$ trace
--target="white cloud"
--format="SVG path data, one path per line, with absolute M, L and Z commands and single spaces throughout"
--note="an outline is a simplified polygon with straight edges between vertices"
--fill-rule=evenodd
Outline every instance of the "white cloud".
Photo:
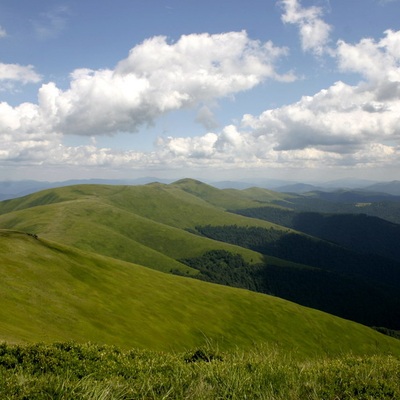
M 282 22 L 298 25 L 302 48 L 305 51 L 309 51 L 319 56 L 329 51 L 327 45 L 330 39 L 331 26 L 322 19 L 323 11 L 320 7 L 313 6 L 306 8 L 301 6 L 299 0 L 279 0 L 284 10 L 282 17 Z
M 210 158 L 215 154 L 215 150 L 214 146 L 217 140 L 217 135 L 213 133 L 207 133 L 206 135 L 197 137 L 175 138 L 171 137 L 165 138 L 159 138 L 156 144 L 160 155 L 164 158 L 170 158 L 183 157 L 183 159 L 191 158 L 198 159 Z
M 377 100 L 375 92 L 361 86 L 354 87 L 338 82 L 328 89 L 322 91 L 311 97 L 304 97 L 297 103 L 273 110 L 269 110 L 257 117 L 245 116 L 244 124 L 252 128 L 255 135 L 268 137 L 276 150 L 294 150 L 312 148 L 340 154 L 348 153 L 360 148 L 369 143 L 384 141 L 398 141 L 400 137 L 400 99 L 387 103 L 383 103 Z
M 208 143 L 207 152 L 193 154 L 193 149 L 201 143 L 202 137 L 185 138 L 179 154 L 182 159 L 196 154 L 214 164 L 217 159 L 222 167 L 233 161 L 239 165 L 271 167 L 304 167 L 317 168 L 339 166 L 364 166 L 369 167 L 393 165 L 399 165 L 400 143 L 400 32 L 386 31 L 384 38 L 376 42 L 370 39 L 365 39 L 357 44 L 349 44 L 342 41 L 338 42 L 337 53 L 338 64 L 341 70 L 359 73 L 365 80 L 354 86 L 339 81 L 330 87 L 319 92 L 312 96 L 305 96 L 295 103 L 282 107 L 265 111 L 259 116 L 245 115 L 239 126 L 227 126 L 217 135 L 206 134 L 211 139 Z M 174 146 L 181 142 L 183 138 L 176 138 L 162 144 L 172 152 Z
M 249 39 L 245 32 L 234 32 L 220 35 L 189 35 L 170 45 L 164 37 L 153 38 L 132 49 L 128 57 L 119 63 L 114 70 L 77 70 L 72 73 L 70 89 L 63 91 L 53 83 L 43 84 L 38 95 L 38 104 L 25 103 L 13 108 L 6 103 L 0 103 L 0 158 L 3 164 L 22 160 L 26 163 L 44 163 L 55 165 L 110 166 L 114 168 L 265 168 L 299 168 L 400 166 L 400 32 L 386 31 L 381 40 L 364 39 L 355 45 L 339 41 L 335 50 L 340 71 L 358 73 L 362 79 L 358 85 L 350 85 L 340 81 L 313 95 L 303 97 L 295 103 L 265 111 L 257 116 L 245 115 L 240 123 L 222 128 L 220 132 L 213 132 L 215 120 L 210 110 L 205 104 L 213 104 L 218 97 L 231 96 L 240 91 L 249 89 L 266 79 L 288 80 L 290 75 L 279 75 L 274 65 L 286 53 L 284 49 Z M 201 107 L 197 119 L 208 126 L 209 132 L 202 136 L 158 138 L 153 152 L 120 151 L 98 147 L 94 139 L 89 146 L 66 146 L 62 144 L 62 134 L 74 133 L 94 137 L 101 134 L 112 134 L 122 131 L 131 132 L 166 112 L 193 106 Z
M 41 129 L 47 132 L 52 131 L 67 134 L 87 135 L 91 136 L 121 132 L 134 132 L 142 125 L 152 123 L 155 118 L 164 113 L 175 110 L 190 107 L 222 97 L 231 96 L 238 92 L 250 89 L 267 79 L 287 81 L 295 78 L 290 74 L 278 74 L 274 64 L 287 53 L 287 49 L 275 47 L 271 42 L 263 43 L 250 39 L 244 31 L 216 35 L 198 34 L 183 36 L 176 43 L 168 44 L 166 37 L 154 37 L 133 48 L 126 59 L 121 61 L 114 70 L 108 69 L 100 70 L 80 69 L 73 71 L 69 90 L 62 91 L 53 83 L 44 84 L 39 91 L 36 115 L 26 116 L 20 113 L 19 117 L 36 123 L 41 123 Z M 19 72 L 19 77 L 33 80 L 35 76 L 31 67 L 18 70 L 16 65 L 13 72 Z M 13 112 L 15 118 L 18 113 L 17 108 Z
M 201 106 L 197 120 L 212 128 L 216 123 L 212 114 L 205 104 L 214 104 L 219 97 L 232 96 L 241 91 L 248 90 L 268 79 L 287 81 L 295 79 L 291 73 L 280 74 L 275 67 L 276 63 L 287 54 L 287 49 L 276 47 L 271 43 L 251 40 L 244 31 L 216 35 L 198 34 L 183 36 L 175 43 L 169 43 L 165 37 L 154 37 L 133 48 L 126 59 L 121 61 L 114 70 L 108 69 L 101 70 L 79 69 L 72 72 L 70 86 L 67 90 L 61 90 L 52 82 L 42 85 L 38 93 L 38 104 L 26 103 L 13 107 L 6 103 L 0 103 L 0 138 L 2 142 L 0 157 L 4 162 L 20 160 L 36 162 L 73 164 L 92 165 L 141 165 L 145 163 L 156 165 L 170 162 L 174 157 L 184 163 L 183 158 L 198 160 L 208 159 L 217 151 L 213 148 L 218 136 L 214 133 L 197 138 L 171 138 L 159 140 L 157 149 L 154 153 L 120 152 L 96 147 L 95 142 L 90 146 L 69 147 L 62 145 L 62 136 L 69 134 L 86 135 L 91 137 L 107 134 L 111 135 L 121 132 L 135 132 L 141 125 L 150 124 L 163 113 L 189 107 Z M 18 79 L 23 82 L 39 80 L 32 67 L 4 66 L 3 79 Z M 233 134 L 224 129 L 217 147 L 234 140 Z
M 11 81 L 20 82 L 24 84 L 31 83 L 38 83 L 41 79 L 40 75 L 35 72 L 33 65 L 23 66 L 16 64 L 8 64 L 0 63 L 0 81 Z
M 338 42 L 337 51 L 338 65 L 342 71 L 358 73 L 366 79 L 374 82 L 379 81 L 400 82 L 400 31 L 386 30 L 385 37 L 377 42 L 370 38 L 363 39 L 358 44 L 354 45 L 346 43 L 342 40 Z

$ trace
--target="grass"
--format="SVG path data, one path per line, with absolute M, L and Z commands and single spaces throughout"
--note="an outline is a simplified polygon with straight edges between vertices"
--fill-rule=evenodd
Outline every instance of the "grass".
M 273 400 L 362 399 L 395 399 L 400 397 L 400 359 L 392 356 L 355 356 L 350 354 L 335 358 L 325 358 L 308 361 L 298 361 L 274 348 L 262 347 L 245 351 L 222 352 L 209 346 L 182 353 L 165 353 L 131 349 L 124 351 L 114 346 L 101 346 L 88 343 L 82 344 L 64 342 L 45 345 L 40 343 L 26 346 L 0 345 L 0 392 L 4 399 L 127 399 L 267 399 Z
M 200 255 L 209 250 L 222 249 L 241 254 L 250 263 L 260 262 L 263 258 L 260 254 L 250 250 L 190 234 L 187 230 L 205 222 L 222 225 L 227 224 L 272 226 L 270 223 L 228 213 L 185 191 L 170 185 L 153 184 L 142 186 L 133 186 L 80 185 L 48 190 L 21 198 L 0 203 L 0 226 L 5 229 L 12 229 L 35 233 L 42 237 L 75 246 L 81 249 L 95 252 L 164 271 L 177 270 L 194 273 L 176 260 Z
M 16 199 L 0 202 L 0 227 L 38 234 L 42 237 L 89 251 L 167 272 L 173 270 L 192 275 L 199 273 L 176 260 L 197 257 L 211 250 L 225 250 L 239 254 L 250 264 L 264 262 L 264 256 L 251 250 L 191 234 L 187 230 L 206 223 L 216 225 L 261 226 L 267 228 L 274 224 L 225 212 L 224 208 L 236 206 L 256 206 L 262 204 L 258 199 L 263 197 L 266 202 L 273 192 L 263 189 L 254 188 L 247 191 L 229 190 L 219 190 L 200 182 L 188 179 L 167 185 L 157 183 L 139 186 L 78 185 L 47 190 Z M 270 257 L 265 257 L 269 262 L 283 267 L 292 266 L 291 262 Z M 256 202 L 248 199 L 252 196 L 257 198 Z M 288 229 L 273 225 L 276 229 Z
M 400 341 L 381 334 L 367 327 L 277 298 L 244 290 L 217 285 L 164 273 L 130 263 L 80 251 L 64 245 L 16 232 L 2 231 L 0 235 L 0 252 L 2 262 L 0 272 L 0 339 L 9 342 L 47 342 L 71 340 L 97 343 L 114 344 L 123 348 L 135 347 L 166 351 L 181 351 L 203 345 L 206 338 L 219 346 L 221 350 L 250 348 L 255 344 L 267 344 L 303 357 L 331 356 L 351 351 L 356 355 L 373 354 L 400 354 Z
M 294 197 L 293 195 L 276 192 L 262 188 L 254 187 L 242 190 L 234 189 L 224 189 L 220 190 L 214 187 L 192 179 L 183 179 L 181 180 L 169 185 L 169 188 L 176 187 L 197 197 L 204 200 L 212 205 L 220 207 L 225 210 L 261 207 L 268 205 L 273 205 L 273 202 L 278 201 L 283 201 Z
M 226 212 L 224 208 L 231 206 L 260 205 L 259 200 L 254 201 L 245 193 L 219 190 L 203 183 L 191 180 L 185 180 L 169 185 L 157 183 L 139 186 L 78 185 L 47 190 L 16 199 L 0 202 L 0 227 L 38 234 L 42 237 L 89 251 L 167 272 L 174 270 L 187 274 L 198 273 L 176 260 L 200 256 L 209 250 L 225 250 L 239 254 L 250 264 L 263 262 L 262 255 L 251 250 L 198 236 L 188 232 L 198 225 L 210 224 L 217 225 L 257 226 L 288 230 L 271 223 Z M 282 260 L 272 260 L 280 265 L 285 265 L 289 262 Z

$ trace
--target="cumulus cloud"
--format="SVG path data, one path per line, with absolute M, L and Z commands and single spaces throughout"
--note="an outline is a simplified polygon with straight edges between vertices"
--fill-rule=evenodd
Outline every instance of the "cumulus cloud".
M 376 94 L 371 88 L 358 86 L 354 87 L 348 85 L 338 81 L 335 85 L 312 96 L 303 97 L 300 101 L 291 105 L 273 110 L 268 110 L 256 118 L 248 115 L 244 117 L 244 124 L 252 128 L 256 136 L 267 136 L 277 150 L 292 150 L 312 148 L 341 154 L 351 152 L 371 142 L 399 140 L 400 136 L 399 124 L 400 120 L 400 103 L 399 99 L 393 101 L 388 104 L 377 100 Z
M 400 32 L 388 30 L 380 40 L 364 39 L 354 44 L 338 41 L 335 52 L 338 68 L 344 72 L 354 72 L 362 77 L 356 86 L 339 81 L 311 96 L 305 96 L 295 103 L 265 111 L 259 115 L 245 114 L 240 123 L 229 125 L 216 132 L 214 115 L 205 104 L 213 103 L 216 99 L 249 89 L 266 79 L 285 80 L 292 79 L 292 75 L 278 74 L 275 64 L 287 53 L 285 49 L 274 47 L 270 42 L 262 43 L 249 39 L 244 31 L 217 35 L 189 35 L 172 44 L 163 37 L 152 38 L 133 48 L 126 59 L 121 61 L 114 70 L 97 71 L 82 69 L 72 72 L 70 89 L 63 91 L 53 83 L 43 84 L 38 95 L 38 104 L 25 103 L 13 108 L 6 103 L 0 103 L 0 160 L 7 162 L 22 160 L 33 163 L 140 168 L 160 167 L 259 168 L 305 168 L 400 165 Z M 133 131 L 143 124 L 147 124 L 163 113 L 187 107 L 200 107 L 197 120 L 209 128 L 206 134 L 194 137 L 160 137 L 156 142 L 154 152 L 121 151 L 97 147 L 95 139 L 89 146 L 66 146 L 62 144 L 62 135 L 73 133 L 94 137 L 100 134 L 113 134 L 120 131 Z
M 31 65 L 26 66 L 22 66 L 17 64 L 8 64 L 0 63 L 0 81 L 12 81 L 19 82 L 24 84 L 31 83 L 36 83 L 41 80 L 41 76 L 34 71 L 34 67 Z
M 338 42 L 337 53 L 338 65 L 342 71 L 358 73 L 367 80 L 375 83 L 377 81 L 400 82 L 400 31 L 386 30 L 385 37 L 378 41 L 371 38 L 362 39 L 359 43 L 355 45 L 349 44 L 341 40 Z
M 359 73 L 363 79 L 358 85 L 349 85 L 340 81 L 312 96 L 304 96 L 298 102 L 285 106 L 268 110 L 257 116 L 246 114 L 239 125 L 226 127 L 217 135 L 207 134 L 207 152 L 195 152 L 194 150 L 202 141 L 201 137 L 184 139 L 184 146 L 180 147 L 180 156 L 192 156 L 210 157 L 228 163 L 232 160 L 250 166 L 276 167 L 280 165 L 297 167 L 356 166 L 399 165 L 400 143 L 400 32 L 386 31 L 382 40 L 365 39 L 353 45 L 339 40 L 337 47 L 337 59 L 339 68 L 343 71 Z M 174 146 L 181 142 L 181 138 L 174 138 L 162 144 L 172 152 Z
M 132 152 L 117 152 L 110 149 L 100 149 L 93 144 L 89 146 L 69 147 L 62 144 L 62 135 L 75 134 L 93 137 L 106 134 L 112 135 L 121 132 L 135 132 L 141 125 L 150 124 L 163 113 L 180 109 L 200 106 L 197 121 L 214 130 L 217 125 L 211 110 L 204 104 L 213 103 L 219 98 L 234 95 L 239 92 L 250 89 L 267 79 L 282 81 L 291 81 L 295 79 L 292 73 L 279 73 L 276 66 L 279 60 L 287 54 L 287 49 L 274 46 L 271 42 L 262 42 L 250 39 L 245 31 L 215 35 L 197 34 L 182 36 L 176 43 L 169 43 L 166 37 L 154 37 L 133 48 L 126 59 L 122 60 L 115 68 L 102 70 L 78 69 L 72 72 L 69 89 L 63 91 L 52 82 L 43 84 L 39 90 L 37 104 L 26 103 L 13 107 L 6 103 L 0 103 L 0 138 L 2 142 L 0 157 L 3 161 L 27 160 L 31 157 L 32 162 L 56 163 L 94 165 L 134 165 L 170 163 L 172 157 L 185 157 L 199 160 L 209 158 L 216 152 L 213 148 L 218 134 L 213 133 L 197 138 L 159 139 L 156 152 L 147 154 Z M 9 67 L 3 74 L 4 78 L 18 77 L 23 82 L 39 80 L 32 67 L 13 69 Z M 225 129 L 216 146 L 221 149 L 228 140 L 234 143 L 232 134 Z
M 298 25 L 302 48 L 304 51 L 311 52 L 318 56 L 320 56 L 330 50 L 326 47 L 330 39 L 330 35 L 332 28 L 321 18 L 323 14 L 323 10 L 319 7 L 314 6 L 306 8 L 301 6 L 299 0 L 280 0 L 280 3 L 284 10 L 284 13 L 281 18 L 283 22 Z
M 266 111 L 258 116 L 245 115 L 243 119 L 243 126 L 251 129 L 253 138 L 258 141 L 263 140 L 273 145 L 273 150 L 282 154 L 292 154 L 294 159 L 305 152 L 312 158 L 317 154 L 324 154 L 323 160 L 327 163 L 334 161 L 338 164 L 354 165 L 368 162 L 375 163 L 399 162 L 394 158 L 399 156 L 400 130 L 400 32 L 387 31 L 381 40 L 364 39 L 355 45 L 339 41 L 337 47 L 338 66 L 342 71 L 359 73 L 364 79 L 358 85 L 352 86 L 339 81 L 327 89 L 322 90 L 313 96 L 306 96 L 296 103 L 283 107 Z
M 43 85 L 38 92 L 38 105 L 31 105 L 33 112 L 26 116 L 21 108 L 10 109 L 13 118 L 28 121 L 36 128 L 46 132 L 95 136 L 105 134 L 111 135 L 120 132 L 136 132 L 140 126 L 151 123 L 160 115 L 167 112 L 193 106 L 250 89 L 266 79 L 289 81 L 295 79 L 291 73 L 283 74 L 278 73 L 275 66 L 276 62 L 287 53 L 287 49 L 276 47 L 270 42 L 262 43 L 251 39 L 242 31 L 216 35 L 198 34 L 183 36 L 175 43 L 169 43 L 165 37 L 154 37 L 133 48 L 126 59 L 121 61 L 114 70 L 108 69 L 101 70 L 79 69 L 72 72 L 70 87 L 64 91 L 51 82 Z M 20 79 L 35 79 L 32 68 L 18 69 L 15 65 L 14 72 L 19 72 Z M 7 71 L 11 77 L 10 67 Z

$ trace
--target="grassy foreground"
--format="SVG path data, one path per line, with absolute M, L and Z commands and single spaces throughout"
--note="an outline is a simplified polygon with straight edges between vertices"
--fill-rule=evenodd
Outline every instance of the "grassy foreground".
M 392 356 L 364 356 L 346 355 L 339 358 L 326 358 L 305 362 L 295 361 L 275 348 L 258 348 L 245 352 L 221 353 L 211 347 L 199 348 L 195 351 L 183 353 L 165 353 L 142 350 L 123 351 L 116 347 L 110 346 L 66 342 L 50 344 L 37 344 L 21 346 L 0 344 L 0 393 L 2 399 L 154 399 L 306 399 L 400 399 L 400 359 Z

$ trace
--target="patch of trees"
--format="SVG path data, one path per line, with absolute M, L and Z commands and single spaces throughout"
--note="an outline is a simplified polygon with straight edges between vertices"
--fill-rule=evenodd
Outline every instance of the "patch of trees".
M 400 263 L 377 255 L 362 254 L 334 244 L 308 236 L 275 229 L 267 229 L 260 227 L 243 227 L 235 225 L 217 226 L 206 225 L 196 227 L 197 231 L 204 236 L 217 240 L 245 247 L 263 254 L 341 274 L 365 280 L 373 280 L 375 284 L 384 284 L 396 289 L 400 288 Z
M 199 257 L 180 260 L 191 267 L 198 269 L 200 273 L 195 278 L 211 282 L 274 295 L 292 301 L 305 306 L 317 309 L 370 326 L 378 325 L 396 329 L 400 329 L 400 299 L 392 296 L 386 291 L 374 284 L 315 268 L 278 266 L 266 262 L 256 265 L 251 265 L 245 262 L 240 255 L 221 250 L 208 251 Z
M 200 274 L 195 276 L 197 278 L 205 281 L 212 282 L 234 287 L 243 288 L 255 291 L 260 291 L 257 285 L 257 281 L 254 277 L 255 268 L 244 261 L 242 257 L 238 254 L 234 254 L 224 250 L 215 250 L 207 252 L 200 257 L 183 259 L 180 261 L 187 265 L 200 271 Z
M 400 340 L 400 331 L 395 330 L 386 328 L 384 327 L 371 327 L 375 330 L 381 333 L 386 335 Z
M 273 207 L 264 207 L 241 210 L 237 211 L 239 214 L 268 221 L 303 232 L 308 234 L 366 254 L 374 254 L 400 261 L 400 246 L 397 245 L 400 241 L 400 225 L 375 217 L 364 214 L 325 214 L 314 212 L 297 212 L 290 210 Z
M 216 226 L 207 225 L 195 227 L 198 233 L 206 237 L 252 249 L 265 255 L 265 261 L 257 265 L 248 265 L 240 255 L 220 250 L 207 252 L 200 257 L 179 260 L 200 272 L 197 278 L 207 281 L 242 288 L 273 295 L 371 326 L 382 326 L 392 329 L 400 329 L 400 263 L 380 256 L 361 254 L 328 242 L 311 237 L 271 228 L 231 226 Z M 275 265 L 269 261 L 268 255 L 293 262 L 298 264 Z

